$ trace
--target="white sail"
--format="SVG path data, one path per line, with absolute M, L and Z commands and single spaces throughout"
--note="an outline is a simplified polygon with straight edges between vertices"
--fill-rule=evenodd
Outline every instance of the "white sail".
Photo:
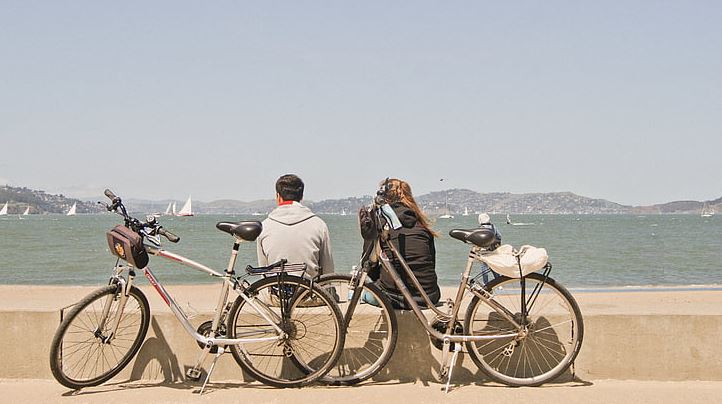
M 172 208 L 173 208 L 172 204 L 174 203 L 170 202 L 167 208 L 164 213 L 164 215 L 168 216 L 173 214 Z
M 439 219 L 453 219 L 454 217 L 451 213 L 449 209 L 448 202 L 448 191 L 449 190 L 445 191 L 445 213 L 439 216 Z M 440 180 L 443 181 L 443 180 L 444 179 Z
M 174 201 L 172 204 L 172 210 L 171 214 L 174 216 L 176 216 L 177 215 L 176 204 Z
M 0 211 L 0 215 L 7 215 L 8 207 L 8 202 L 6 202 Z
M 28 206 L 24 212 L 23 215 L 29 215 L 30 210 L 30 206 Z
M 701 213 L 701 217 L 712 217 L 714 214 L 715 213 L 713 209 L 705 202 L 702 209 Z
M 193 216 L 192 207 L 192 203 L 190 195 L 189 197 L 184 205 L 178 213 L 177 215 L 180 216 Z
M 77 203 L 74 203 L 73 205 L 67 213 L 66 215 L 69 216 L 76 215 L 76 213 Z
M 467 216 L 469 215 L 468 208 L 469 207 L 465 207 L 464 211 L 463 216 Z

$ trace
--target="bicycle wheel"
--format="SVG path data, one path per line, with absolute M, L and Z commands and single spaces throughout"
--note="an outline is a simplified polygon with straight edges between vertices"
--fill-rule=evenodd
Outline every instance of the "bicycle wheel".
M 109 285 L 91 293 L 71 309 L 58 328 L 51 343 L 50 356 L 50 365 L 53 376 L 62 385 L 74 389 L 98 385 L 110 379 L 122 370 L 130 361 L 140 348 L 149 327 L 150 309 L 146 298 L 138 288 L 132 287 L 121 316 L 116 333 L 112 339 L 106 340 L 119 313 L 120 294 L 116 285 Z M 110 305 L 108 313 L 104 318 L 102 314 L 106 304 Z
M 396 315 L 391 303 L 385 295 L 375 284 L 366 281 L 361 292 L 368 298 L 375 299 L 379 306 L 372 305 L 362 299 L 352 308 L 350 303 L 354 288 L 350 284 L 352 275 L 335 274 L 323 275 L 317 283 L 337 300 L 346 321 L 346 337 L 343 351 L 335 365 L 322 380 L 327 383 L 334 385 L 352 385 L 372 377 L 382 369 L 390 359 L 395 348 L 398 336 L 398 329 Z M 352 314 L 347 312 L 353 310 Z
M 245 292 L 285 333 L 287 337 L 265 342 L 248 342 L 230 347 L 234 358 L 242 368 L 263 383 L 277 387 L 300 387 L 311 383 L 327 373 L 341 354 L 345 337 L 342 317 L 338 307 L 330 296 L 316 285 L 311 291 L 310 281 L 296 276 L 285 275 L 282 283 L 277 276 L 264 278 L 252 284 Z M 243 338 L 244 334 L 253 336 L 248 338 L 272 335 L 277 335 L 276 330 L 240 295 L 235 301 L 229 313 L 227 330 L 229 338 Z
M 550 278 L 544 278 L 541 274 L 533 273 L 525 277 L 525 296 L 528 308 L 526 319 L 526 336 L 466 342 L 467 348 L 473 361 L 491 378 L 504 384 L 516 386 L 536 386 L 553 379 L 563 373 L 572 363 L 580 350 L 584 331 L 582 316 L 576 301 L 566 289 Z M 474 296 L 467 309 L 464 327 L 470 335 L 491 335 L 515 332 L 516 328 L 507 320 L 478 297 Z M 517 322 L 522 322 L 521 307 L 522 280 L 500 277 L 486 285 L 485 289 L 493 294 L 493 299 L 507 309 Z

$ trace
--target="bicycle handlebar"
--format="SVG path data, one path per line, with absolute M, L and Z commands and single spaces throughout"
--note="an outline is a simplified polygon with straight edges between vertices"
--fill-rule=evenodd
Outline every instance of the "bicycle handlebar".
M 165 237 L 171 242 L 176 243 L 180 241 L 180 237 L 179 237 L 163 228 L 164 227 L 160 227 L 157 229 L 157 233 Z
M 106 189 L 104 192 L 104 193 L 113 203 L 120 202 L 120 198 L 117 197 L 110 189 Z
M 105 189 L 104 193 L 111 201 L 111 205 L 105 205 L 108 211 L 112 211 L 122 216 L 123 216 L 126 226 L 130 228 L 134 231 L 139 233 L 146 228 L 151 228 L 151 234 L 158 234 L 163 236 L 171 242 L 176 243 L 180 241 L 180 237 L 165 229 L 157 223 L 154 217 L 150 216 L 148 220 L 144 222 L 130 216 L 120 198 L 114 192 L 109 189 Z

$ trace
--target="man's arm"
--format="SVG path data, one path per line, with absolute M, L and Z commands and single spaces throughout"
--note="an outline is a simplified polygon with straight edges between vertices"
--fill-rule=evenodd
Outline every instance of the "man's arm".
M 335 269 L 331 249 L 329 232 L 327 226 L 324 224 L 323 234 L 319 254 L 319 265 L 321 269 L 322 274 L 334 273 Z
M 262 239 L 259 237 L 256 242 L 257 248 L 257 250 L 258 266 L 261 267 L 269 265 L 268 262 L 268 258 L 264 251 L 263 250 L 262 243 Z

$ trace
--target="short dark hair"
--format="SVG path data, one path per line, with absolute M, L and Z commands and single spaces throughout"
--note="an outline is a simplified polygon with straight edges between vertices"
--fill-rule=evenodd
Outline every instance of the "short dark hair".
M 277 181 L 275 187 L 276 191 L 284 201 L 295 201 L 299 202 L 303 199 L 304 183 L 297 175 L 291 174 L 287 174 L 280 177 Z

